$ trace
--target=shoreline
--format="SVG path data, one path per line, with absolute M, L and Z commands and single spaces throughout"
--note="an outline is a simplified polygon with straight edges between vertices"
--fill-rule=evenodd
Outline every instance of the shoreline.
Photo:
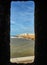
M 31 38 L 30 38 L 18 37 L 9 37 L 12 38 L 22 39 L 31 40 L 35 40 Z

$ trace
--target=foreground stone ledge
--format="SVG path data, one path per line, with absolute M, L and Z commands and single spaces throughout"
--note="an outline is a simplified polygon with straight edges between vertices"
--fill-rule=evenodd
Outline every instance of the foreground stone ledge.
M 32 63 L 34 60 L 34 56 L 27 56 L 29 57 L 25 57 L 13 58 L 10 59 L 10 62 L 15 63 L 15 62 L 18 63 Z

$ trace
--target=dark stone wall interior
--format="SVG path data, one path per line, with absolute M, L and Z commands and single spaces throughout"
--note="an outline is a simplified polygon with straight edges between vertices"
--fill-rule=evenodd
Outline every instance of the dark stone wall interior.
M 25 65 L 29 65 L 47 65 L 47 59 L 46 61 L 47 57 L 47 48 L 46 50 L 47 46 L 47 43 L 46 45 L 47 40 L 47 36 L 46 33 L 47 35 L 46 29 L 47 31 L 46 27 L 47 29 L 46 25 L 47 27 L 46 20 L 47 20 L 46 17 L 46 4 L 45 6 L 46 2 L 42 1 L 44 2 L 42 2 L 38 0 L 37 1 L 35 0 L 35 56 L 34 63 L 28 64 Z M 0 65 L 24 65 L 24 64 L 10 63 L 10 2 L 12 1 L 8 0 L 0 0 Z M 46 64 L 44 64 L 44 63 L 45 63 Z
M 10 11 L 9 13 L 10 7 L 10 3 L 11 2 L 7 1 L 0 0 L 0 65 L 7 65 L 9 63 L 10 55 L 10 43 L 9 45 L 10 41 L 10 38 L 9 40 L 10 36 L 10 32 L 9 34 L 10 30 L 10 21 L 9 23 L 10 19 L 9 15 L 10 17 Z
M 35 40 L 36 38 L 35 43 L 35 63 L 34 61 L 35 65 L 46 65 L 47 63 L 47 59 L 46 61 L 47 57 L 47 54 L 46 49 L 47 51 L 46 47 L 47 49 L 46 45 L 47 47 L 47 39 L 46 41 L 47 37 L 47 34 L 46 27 L 47 29 L 46 25 L 47 27 L 46 21 L 47 23 L 46 12 L 46 8 L 47 10 L 46 5 L 46 1 L 42 1 L 42 2 L 38 0 L 39 1 L 36 0 L 35 3 L 35 7 L 36 5 L 35 10 Z

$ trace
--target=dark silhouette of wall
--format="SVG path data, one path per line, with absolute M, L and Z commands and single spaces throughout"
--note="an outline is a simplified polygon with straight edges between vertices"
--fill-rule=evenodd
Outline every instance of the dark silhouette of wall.
M 42 1 L 42 2 L 38 0 L 39 1 L 35 0 L 35 7 L 36 5 L 35 10 L 35 40 L 36 38 L 35 43 L 35 62 L 34 60 L 35 65 L 43 65 L 47 64 L 46 58 L 47 60 L 47 54 L 46 50 L 47 46 L 46 48 L 47 44 L 47 42 L 46 44 L 47 40 L 46 40 L 47 36 L 46 27 L 47 29 L 46 25 L 47 27 L 46 20 L 47 22 L 46 15 L 46 1 Z
M 10 41 L 10 21 L 9 23 L 10 19 L 9 21 L 10 11 L 10 4 L 9 0 L 8 1 L 0 0 L 0 65 L 7 65 L 9 63 L 10 55 L 10 43 L 9 45 Z

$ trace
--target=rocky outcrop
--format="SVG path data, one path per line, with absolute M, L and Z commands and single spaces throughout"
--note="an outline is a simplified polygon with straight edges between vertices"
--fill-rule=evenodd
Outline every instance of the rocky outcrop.
M 31 34 L 23 33 L 25 34 L 20 34 L 15 37 L 27 38 L 30 39 L 35 40 L 35 34 Z

